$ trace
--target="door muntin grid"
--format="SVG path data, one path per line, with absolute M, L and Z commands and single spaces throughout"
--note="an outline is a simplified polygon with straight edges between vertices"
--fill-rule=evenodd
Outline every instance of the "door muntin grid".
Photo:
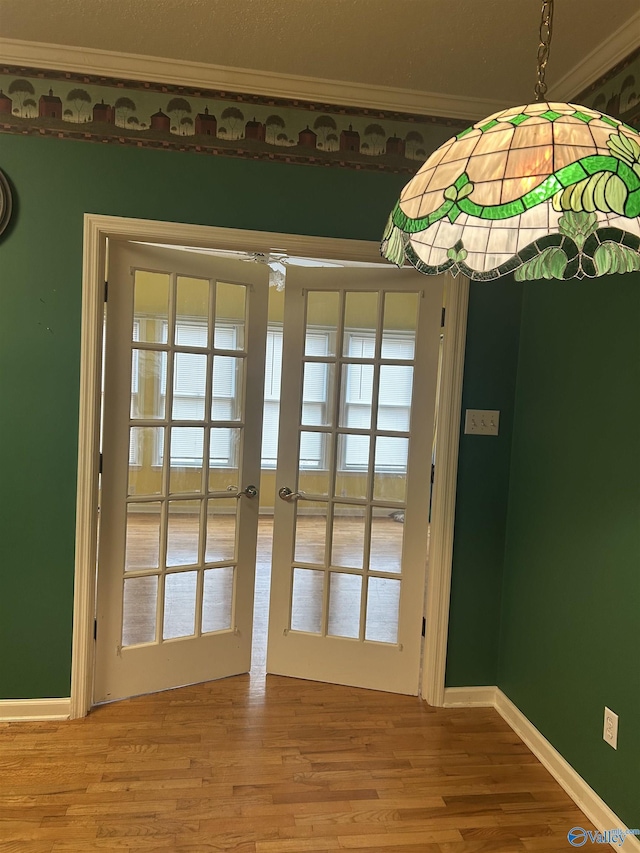
M 235 629 L 235 593 L 238 556 L 238 500 L 228 494 L 239 490 L 245 425 L 246 333 L 249 298 L 249 286 L 215 279 L 156 273 L 138 269 L 134 271 L 133 318 L 131 333 L 131 407 L 129 423 L 129 466 L 123 582 L 122 648 L 167 642 Z
M 420 293 L 389 291 L 324 291 L 320 294 L 311 290 L 305 292 L 305 344 L 302 378 L 308 400 L 309 372 L 327 377 L 322 418 L 313 422 L 302 404 L 299 413 L 297 490 L 302 495 L 295 505 L 295 526 L 288 630 L 357 641 L 397 644 L 400 597 L 402 586 L 403 519 L 406 506 L 407 466 Z M 315 298 L 332 304 L 333 324 L 321 323 Z M 322 448 L 323 468 L 310 471 L 308 447 Z M 319 351 L 317 340 L 320 333 L 326 336 L 324 351 Z

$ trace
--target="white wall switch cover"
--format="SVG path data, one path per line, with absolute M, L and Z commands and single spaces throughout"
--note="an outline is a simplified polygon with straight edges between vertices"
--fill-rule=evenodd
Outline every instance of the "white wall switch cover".
M 499 418 L 500 412 L 495 410 L 473 410 L 467 409 L 465 420 L 465 434 L 489 435 L 498 435 L 499 429 Z

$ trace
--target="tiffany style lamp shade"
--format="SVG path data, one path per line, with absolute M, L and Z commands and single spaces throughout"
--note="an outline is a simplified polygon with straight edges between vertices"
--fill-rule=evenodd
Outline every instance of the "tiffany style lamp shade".
M 382 256 L 401 266 L 407 260 L 423 273 L 461 272 L 473 280 L 493 280 L 513 271 L 517 280 L 582 278 L 640 269 L 640 135 L 632 127 L 597 111 L 573 104 L 542 101 L 501 111 L 465 130 L 438 148 L 404 189 L 387 223 L 382 244 Z

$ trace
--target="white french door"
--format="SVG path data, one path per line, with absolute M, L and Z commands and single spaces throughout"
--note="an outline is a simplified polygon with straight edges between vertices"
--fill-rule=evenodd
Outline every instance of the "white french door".
M 305 269 L 289 267 L 285 292 L 283 369 L 271 591 L 267 667 L 270 673 L 410 694 L 418 694 L 428 535 L 431 464 L 443 279 L 426 279 L 413 270 L 381 269 Z
M 106 321 L 102 490 L 97 592 L 97 630 L 94 701 L 98 702 L 241 673 L 250 670 L 260 457 L 268 283 L 266 266 L 174 250 L 112 241 L 109 250 L 109 291 Z

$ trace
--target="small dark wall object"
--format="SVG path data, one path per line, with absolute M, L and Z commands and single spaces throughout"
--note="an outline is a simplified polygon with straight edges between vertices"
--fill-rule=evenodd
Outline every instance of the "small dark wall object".
M 4 232 L 8 225 L 10 220 L 12 209 L 12 197 L 9 184 L 4 174 L 0 170 L 0 235 Z

